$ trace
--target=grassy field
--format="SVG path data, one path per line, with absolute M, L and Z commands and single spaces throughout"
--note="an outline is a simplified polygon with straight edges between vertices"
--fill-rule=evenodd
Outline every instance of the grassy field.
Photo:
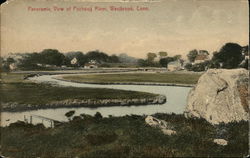
M 24 80 L 24 76 L 28 74 L 26 73 L 1 73 L 1 83 L 6 83 L 4 84 L 11 83 L 28 83 L 31 81 L 27 80 Z
M 7 74 L 2 74 L 1 89 L 1 103 L 16 102 L 22 104 L 39 104 L 37 105 L 49 103 L 53 101 L 60 101 L 68 99 L 128 99 L 153 97 L 157 95 L 155 94 L 148 93 L 142 92 L 131 91 L 119 90 L 110 89 L 88 88 L 64 87 L 52 86 L 48 84 L 39 84 L 33 83 L 29 81 L 23 80 L 24 74 L 15 74 L 11 73 Z
M 55 128 L 45 128 L 41 125 L 33 125 L 21 123 L 21 122 L 12 124 L 8 127 L 1 128 L 1 134 L 5 136 L 1 138 L 1 145 L 2 155 L 9 157 L 22 158 L 30 157 L 53 158 L 59 157 L 100 158 L 98 157 L 109 158 L 156 158 L 179 157 L 242 157 L 248 155 L 248 122 L 244 121 L 237 123 L 221 124 L 214 127 L 206 121 L 201 119 L 186 119 L 183 115 L 167 114 L 155 114 L 157 118 L 165 120 L 177 131 L 177 135 L 168 136 L 163 134 L 159 129 L 151 127 L 145 124 L 144 116 L 135 116 L 113 117 L 105 118 L 82 115 L 84 119 L 76 117 L 71 121 Z M 228 140 L 228 146 L 221 146 L 212 142 L 216 138 L 222 138 Z
M 63 76 L 63 79 L 79 82 L 96 83 L 109 83 L 116 82 L 120 83 L 139 82 L 144 82 L 163 83 L 183 84 L 196 84 L 200 76 L 200 74 L 187 74 L 169 73 L 126 73 L 122 74 L 101 74 L 81 75 L 77 75 Z

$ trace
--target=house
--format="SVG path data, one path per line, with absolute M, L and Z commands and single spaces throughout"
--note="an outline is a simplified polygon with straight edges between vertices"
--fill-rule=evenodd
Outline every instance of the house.
M 9 65 L 9 69 L 12 70 L 16 70 L 17 69 L 17 65 L 14 63 L 12 63 Z
M 38 63 L 35 65 L 42 67 L 45 65 Z
M 198 54 L 195 59 L 194 62 L 194 64 L 202 63 L 209 60 L 209 58 L 207 54 Z
M 182 69 L 183 67 L 182 61 L 181 63 L 180 60 L 178 60 L 168 63 L 168 67 L 167 65 L 168 71 L 177 71 Z
M 77 62 L 78 62 L 76 58 L 73 58 L 71 61 L 72 66 L 73 65 L 77 64 Z
M 45 64 L 44 67 L 49 68 L 56 67 L 56 65 L 53 65 Z
M 91 60 L 91 61 L 85 64 L 84 67 L 85 68 L 98 68 L 97 62 L 95 60 Z
M 84 65 L 84 68 L 97 68 L 99 67 L 95 64 L 92 64 L 88 63 Z

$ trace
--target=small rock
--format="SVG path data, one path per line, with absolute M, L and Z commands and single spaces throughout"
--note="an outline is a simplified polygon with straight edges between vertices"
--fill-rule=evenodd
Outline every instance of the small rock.
M 219 145 L 226 146 L 228 143 L 226 140 L 222 139 L 214 139 L 213 142 Z
M 159 120 L 158 120 L 151 116 L 147 116 L 145 119 L 145 121 L 147 124 L 151 126 L 155 126 L 159 125 Z
M 162 129 L 162 132 L 166 135 L 175 135 L 176 133 L 176 131 L 168 129 Z

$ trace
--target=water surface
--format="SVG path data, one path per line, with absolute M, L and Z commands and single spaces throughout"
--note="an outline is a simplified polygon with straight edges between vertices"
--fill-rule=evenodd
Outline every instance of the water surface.
M 185 108 L 187 95 L 191 88 L 189 87 L 162 86 L 142 85 L 108 85 L 88 84 L 68 82 L 55 79 L 55 77 L 60 77 L 60 75 L 45 75 L 43 76 L 30 78 L 32 81 L 40 83 L 43 82 L 47 82 L 59 85 L 60 86 L 84 87 L 97 88 L 110 88 L 115 89 L 130 90 L 146 92 L 165 95 L 167 98 L 167 103 L 159 105 L 129 106 L 117 106 L 109 107 L 89 108 L 85 107 L 77 108 L 68 108 L 46 109 L 34 110 L 22 112 L 2 112 L 2 126 L 5 126 L 9 124 L 18 120 L 24 120 L 24 115 L 29 121 L 30 115 L 38 115 L 46 117 L 60 121 L 68 121 L 64 114 L 71 110 L 75 110 L 75 116 L 83 113 L 93 115 L 97 112 L 100 112 L 104 117 L 108 117 L 109 115 L 116 116 L 121 116 L 133 114 L 140 115 L 149 115 L 160 112 L 161 113 L 174 113 L 179 114 L 183 113 Z M 32 118 L 32 123 L 42 123 L 41 119 Z M 50 123 L 46 121 L 43 121 L 44 124 L 48 126 Z

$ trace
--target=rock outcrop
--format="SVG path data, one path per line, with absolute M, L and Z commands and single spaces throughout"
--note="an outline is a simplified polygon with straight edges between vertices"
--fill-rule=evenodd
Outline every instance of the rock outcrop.
M 248 120 L 249 116 L 248 93 L 248 86 L 249 74 L 247 70 L 243 69 L 234 69 L 230 70 L 222 69 L 210 69 L 205 73 L 201 76 L 196 86 L 189 92 L 186 109 L 184 113 L 186 117 L 200 117 L 205 119 L 213 124 L 217 124 L 221 122 L 228 123 L 228 122 L 244 120 Z
M 150 116 L 148 116 L 145 118 L 145 122 L 152 127 L 160 128 L 162 132 L 166 135 L 172 135 L 176 134 L 176 131 L 172 129 L 170 125 L 166 121 L 158 119 L 154 117 L 149 115 Z

